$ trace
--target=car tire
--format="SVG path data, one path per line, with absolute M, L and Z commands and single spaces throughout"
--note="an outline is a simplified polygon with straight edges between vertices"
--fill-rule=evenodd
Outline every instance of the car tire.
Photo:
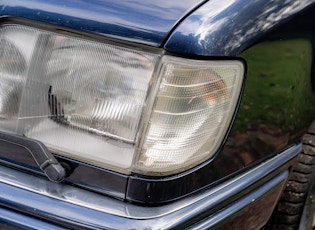
M 311 230 L 313 226 L 313 220 L 315 209 L 315 158 L 315 122 L 313 122 L 308 131 L 302 139 L 302 150 L 297 159 L 292 169 L 292 171 L 283 193 L 272 217 L 269 225 L 269 229 L 290 230 Z

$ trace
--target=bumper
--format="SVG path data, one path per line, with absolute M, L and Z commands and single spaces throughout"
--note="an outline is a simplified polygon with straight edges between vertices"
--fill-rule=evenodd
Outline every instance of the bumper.
M 70 185 L 58 184 L 2 166 L 0 166 L 0 210 L 0 222 L 9 225 L 27 228 L 34 226 L 39 229 L 54 229 L 58 226 L 71 228 L 128 229 L 167 229 L 177 227 L 182 228 L 192 226 L 197 229 L 212 228 L 227 229 L 231 228 L 258 229 L 264 225 L 268 220 L 280 195 L 289 174 L 289 168 L 300 150 L 301 145 L 295 145 L 260 164 L 249 169 L 212 187 L 206 188 L 183 199 L 159 207 L 143 207 L 102 196 Z

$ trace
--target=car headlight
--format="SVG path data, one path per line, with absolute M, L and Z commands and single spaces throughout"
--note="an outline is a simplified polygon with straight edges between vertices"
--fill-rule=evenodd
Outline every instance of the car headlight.
M 185 170 L 192 167 L 213 156 L 221 144 L 235 110 L 243 80 L 244 70 L 243 63 L 239 61 L 225 60 L 219 61 L 197 60 L 162 55 L 162 51 L 139 49 L 112 43 L 103 43 L 54 33 L 19 25 L 7 25 L 0 28 L 0 130 L 36 139 L 44 143 L 50 150 L 56 154 L 122 173 L 129 174 L 133 172 L 149 175 L 167 175 Z
M 243 64 L 238 61 L 210 61 L 194 60 L 176 57 L 166 56 L 162 58 L 162 63 L 159 74 L 160 81 L 153 106 L 150 112 L 150 118 L 147 124 L 146 132 L 142 135 L 143 141 L 140 146 L 138 158 L 135 162 L 134 170 L 142 174 L 165 174 L 178 172 L 191 167 L 213 156 L 221 144 L 229 125 L 237 103 L 244 73 Z

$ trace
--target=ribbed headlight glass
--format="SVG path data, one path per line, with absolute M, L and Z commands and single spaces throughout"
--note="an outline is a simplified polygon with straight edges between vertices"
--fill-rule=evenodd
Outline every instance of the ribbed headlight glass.
M 141 173 L 156 174 L 171 174 L 191 167 L 213 156 L 220 146 L 231 121 L 238 99 L 243 78 L 244 70 L 243 64 L 238 61 L 211 61 L 191 60 L 175 57 L 164 57 L 162 63 L 160 74 L 161 80 L 147 127 L 143 142 L 140 148 L 140 153 L 136 162 L 135 170 Z
M 0 131 L 12 133 L 39 140 L 45 144 L 53 153 L 104 168 L 126 174 L 133 172 L 149 175 L 168 175 L 186 170 L 213 156 L 221 144 L 235 110 L 243 80 L 244 70 L 242 62 L 236 61 L 205 61 L 168 56 L 162 57 L 162 50 L 143 49 L 103 42 L 98 42 L 19 25 L 7 25 L 0 28 Z
M 0 78 L 1 97 L 0 102 L 0 129 L 7 132 L 14 133 L 42 141 L 50 150 L 58 154 L 102 167 L 129 174 L 134 153 L 134 148 L 140 122 L 146 102 L 148 90 L 150 86 L 154 69 L 159 58 L 159 54 L 142 51 L 116 45 L 96 42 L 71 37 L 22 26 L 5 26 L 0 29 L 0 57 L 1 61 Z

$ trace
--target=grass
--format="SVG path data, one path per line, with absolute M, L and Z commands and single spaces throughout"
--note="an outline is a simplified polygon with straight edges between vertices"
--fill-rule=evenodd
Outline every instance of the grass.
M 283 131 L 290 132 L 295 132 L 303 128 L 312 121 L 315 116 L 315 96 L 311 88 L 310 76 L 312 56 L 312 46 L 309 40 L 303 39 L 292 39 L 288 40 L 281 40 L 265 42 L 250 48 L 240 56 L 246 60 L 248 67 L 246 85 L 240 107 L 233 130 L 240 131 L 250 129 L 262 124 L 267 124 L 279 128 Z

